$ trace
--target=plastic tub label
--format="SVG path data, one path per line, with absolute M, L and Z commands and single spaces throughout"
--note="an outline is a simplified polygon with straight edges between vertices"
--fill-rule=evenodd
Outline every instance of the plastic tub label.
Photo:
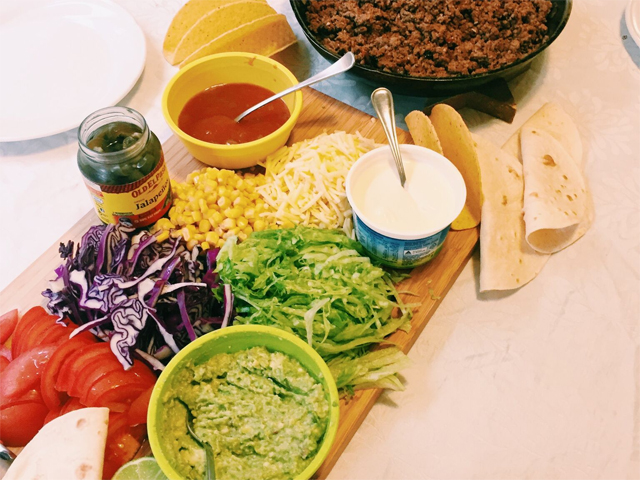
M 403 240 L 387 237 L 371 229 L 354 214 L 353 218 L 356 235 L 358 240 L 372 256 L 385 265 L 393 267 L 412 267 L 423 264 L 434 258 L 442 248 L 445 238 L 449 230 L 449 226 L 433 235 L 422 239 L 410 240 Z

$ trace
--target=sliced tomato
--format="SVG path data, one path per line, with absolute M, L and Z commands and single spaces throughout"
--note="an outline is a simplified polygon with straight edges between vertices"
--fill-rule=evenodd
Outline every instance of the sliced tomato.
M 10 362 L 8 359 L 3 356 L 0 356 L 0 374 L 2 373 L 9 364 Z
M 6 408 L 10 406 L 22 403 L 44 403 L 40 392 L 38 389 L 31 389 L 19 396 L 14 398 L 0 398 L 0 408 Z
M 12 357 L 16 359 L 22 349 L 21 345 L 25 332 L 29 330 L 36 323 L 41 319 L 49 316 L 43 307 L 37 306 L 28 310 L 18 321 L 13 334 L 11 342 Z
M 42 338 L 37 345 L 43 345 L 59 343 L 62 341 L 67 340 L 75 328 L 75 325 L 70 327 L 68 326 L 64 326 L 58 323 L 55 323 L 56 328 L 52 328 L 43 334 Z
M 67 401 L 60 409 L 59 417 L 72 411 L 78 410 L 87 407 L 81 403 L 79 399 L 72 397 L 67 400 Z
M 16 325 L 18 321 L 18 310 L 14 309 L 0 316 L 0 344 L 4 344 L 14 332 Z
M 108 438 L 105 450 L 105 458 L 103 470 L 103 478 L 107 479 L 111 478 L 118 469 L 127 462 L 133 459 L 140 448 L 142 442 L 142 438 L 144 434 L 140 435 L 138 429 L 134 427 L 134 429 L 127 428 L 114 437 Z
M 48 315 L 42 317 L 36 322 L 29 329 L 25 331 L 21 340 L 20 352 L 23 352 L 44 344 L 53 343 L 52 341 L 47 342 L 43 341 L 47 338 L 63 339 L 61 338 L 66 335 L 67 339 L 70 332 L 68 327 L 58 324 L 56 321 L 58 317 L 53 315 Z
M 94 357 L 101 354 L 105 351 L 110 351 L 110 347 L 108 343 L 104 342 L 98 342 L 98 343 L 87 345 L 70 354 L 60 367 L 58 377 L 55 384 L 55 388 L 61 392 L 67 392 L 84 366 Z
M 128 419 L 126 413 L 122 413 L 114 412 L 110 411 L 109 416 L 109 421 L 107 437 L 107 443 L 108 443 L 116 438 L 120 435 L 126 430 L 128 430 Z
M 145 390 L 155 384 L 156 377 L 146 365 L 138 360 L 134 360 L 133 366 L 128 370 L 114 371 L 96 381 L 81 399 L 88 406 L 103 406 L 108 407 L 116 411 L 123 411 L 122 404 L 126 405 L 130 403 Z
M 47 408 L 44 404 L 35 402 L 30 402 L 12 405 L 6 408 L 0 409 L 0 440 L 6 447 L 21 447 L 26 445 L 36 434 L 44 424 L 44 420 L 48 412 Z
M 16 398 L 38 384 L 43 370 L 47 362 L 58 346 L 52 345 L 47 345 L 38 347 L 23 353 L 12 361 L 0 375 L 0 398 Z
M 62 406 L 49 410 L 44 420 L 45 425 L 56 418 L 58 418 L 60 415 L 61 410 Z
M 128 411 L 128 421 L 129 425 L 139 425 L 147 423 L 147 414 L 151 396 L 154 386 L 153 386 L 142 392 L 132 403 Z
M 69 395 L 73 396 L 82 397 L 83 393 L 89 389 L 95 381 L 113 371 L 119 370 L 123 370 L 123 367 L 113 354 L 111 350 L 107 349 L 102 353 L 91 358 L 83 367 L 76 377 L 74 382 L 70 386 L 68 390 Z
M 3 345 L 0 345 L 0 357 L 6 358 L 7 360 L 11 361 L 13 357 L 12 356 L 11 349 Z
M 77 351 L 84 346 L 95 343 L 97 340 L 94 335 L 89 332 L 82 332 L 73 338 L 62 343 L 51 357 L 42 374 L 40 387 L 45 405 L 50 409 L 53 409 L 60 406 L 64 394 L 60 393 L 55 387 L 59 372 L 63 363 L 72 353 Z

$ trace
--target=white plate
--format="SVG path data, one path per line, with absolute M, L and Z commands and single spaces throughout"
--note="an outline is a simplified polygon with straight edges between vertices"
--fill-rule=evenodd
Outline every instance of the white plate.
M 628 29 L 631 36 L 637 45 L 640 47 L 640 0 L 631 0 L 627 6 L 625 14 L 625 18 Z
M 78 126 L 87 115 L 100 108 L 114 105 L 124 97 L 135 84 L 144 69 L 146 50 L 144 34 L 131 16 L 119 6 L 107 0 L 1 0 L 0 8 L 0 141 L 17 141 L 38 138 L 66 131 Z

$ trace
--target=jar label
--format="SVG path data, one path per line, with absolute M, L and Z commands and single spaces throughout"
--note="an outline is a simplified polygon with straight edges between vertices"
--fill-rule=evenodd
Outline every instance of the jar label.
M 105 223 L 121 223 L 138 228 L 147 226 L 157 221 L 170 209 L 172 202 L 170 181 L 162 153 L 160 160 L 153 171 L 138 181 L 122 185 L 103 185 L 92 182 L 83 177 L 93 199 L 98 216 Z

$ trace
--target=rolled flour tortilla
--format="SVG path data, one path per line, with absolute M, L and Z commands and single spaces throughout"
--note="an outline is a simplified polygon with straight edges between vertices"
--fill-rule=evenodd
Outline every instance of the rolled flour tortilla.
M 524 182 L 524 220 L 526 227 L 526 239 L 530 246 L 538 252 L 550 254 L 559 251 L 575 241 L 575 233 L 586 216 L 587 195 L 581 169 L 561 144 L 549 134 L 534 128 L 523 128 L 521 132 L 521 147 L 523 160 Z
M 533 159 L 526 163 L 524 156 L 522 138 L 522 132 L 533 131 L 543 134 L 549 147 L 554 152 L 559 151 L 558 145 L 566 152 L 576 166 L 585 189 L 584 196 L 584 210 L 577 224 L 573 226 L 562 225 L 555 227 L 558 223 L 556 216 L 557 209 L 552 208 L 546 211 L 540 211 L 533 215 L 526 215 L 525 221 L 531 223 L 536 216 L 535 225 L 527 225 L 527 232 L 539 232 L 528 237 L 531 247 L 543 253 L 554 253 L 570 245 L 583 236 L 593 223 L 594 215 L 594 206 L 583 171 L 583 147 L 577 127 L 569 115 L 559 106 L 553 103 L 547 103 L 530 118 L 524 124 L 505 144 L 502 149 L 519 159 L 524 166 L 525 186 L 527 178 L 536 177 L 535 173 L 528 172 L 528 167 L 538 165 Z M 557 175 L 546 178 L 553 186 L 553 193 L 557 190 L 563 191 L 562 185 L 567 185 L 559 169 L 555 169 Z M 539 207 L 531 204 L 539 202 L 535 197 L 524 196 L 524 212 L 534 212 Z M 529 152 L 538 152 L 543 146 L 529 148 Z M 579 211 L 574 208 L 570 210 L 562 210 L 562 216 L 566 212 Z M 557 154 L 565 159 L 567 155 Z M 532 143 L 543 143 L 537 140 Z
M 108 424 L 109 408 L 86 408 L 70 412 L 53 420 L 44 426 L 19 454 L 9 468 L 2 480 L 101 480 L 102 476 Z
M 523 168 L 518 159 L 482 137 L 474 134 L 472 138 L 475 142 L 483 180 L 482 185 L 484 198 L 480 236 L 480 291 L 517 289 L 530 281 L 541 271 L 549 256 L 541 254 L 532 249 L 526 240 L 525 229 L 523 218 L 523 203 L 524 185 Z

